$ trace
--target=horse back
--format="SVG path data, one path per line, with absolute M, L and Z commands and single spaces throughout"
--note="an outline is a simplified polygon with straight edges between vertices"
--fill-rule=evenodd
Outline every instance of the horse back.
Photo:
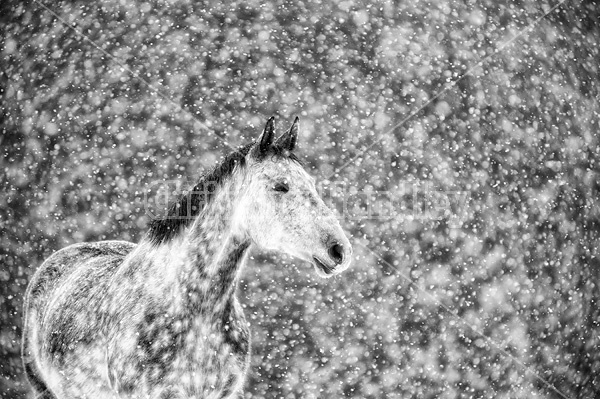
M 99 242 L 75 244 L 58 251 L 49 257 L 36 272 L 30 281 L 25 300 L 25 312 L 23 336 L 23 360 L 29 379 L 36 390 L 42 392 L 47 389 L 43 382 L 45 376 L 43 370 L 47 364 L 59 362 L 74 344 L 91 339 L 100 331 L 102 302 L 112 277 L 122 263 L 125 256 L 135 248 L 135 244 L 122 241 L 104 241 Z
M 55 291 L 58 287 L 62 285 L 69 276 L 79 268 L 85 267 L 90 259 L 104 258 L 107 260 L 121 260 L 130 252 L 135 248 L 135 244 L 124 241 L 102 241 L 100 242 L 80 243 L 68 246 L 56 252 L 49 257 L 44 262 L 36 272 L 30 281 L 26 295 L 26 306 L 31 306 L 41 301 L 43 301 Z M 105 272 L 114 271 L 109 266 Z

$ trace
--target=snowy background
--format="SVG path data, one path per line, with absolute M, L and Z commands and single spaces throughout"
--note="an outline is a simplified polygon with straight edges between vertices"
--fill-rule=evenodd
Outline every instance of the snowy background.
M 355 198 L 342 223 L 354 242 L 355 262 L 345 274 L 330 280 L 319 280 L 308 265 L 272 256 L 254 256 L 245 271 L 239 294 L 253 331 L 253 357 L 246 390 L 246 398 L 600 398 L 600 225 L 599 184 L 600 7 L 587 0 L 549 1 L 462 0 L 334 1 L 229 2 L 189 0 L 150 1 L 122 0 L 83 1 L 3 0 L 0 6 L 1 47 L 0 160 L 0 390 L 3 398 L 24 398 L 26 390 L 19 357 L 22 299 L 30 275 L 51 252 L 75 242 L 109 239 L 138 240 L 148 226 L 143 195 L 156 180 L 191 180 L 234 147 L 256 137 L 269 115 L 276 115 L 278 128 L 288 127 L 296 114 L 302 118 L 298 153 L 316 179 L 345 187 Z M 401 212 L 370 214 L 364 210 L 378 203 L 363 192 L 400 200 Z M 435 206 L 436 198 L 452 192 L 467 194 L 461 204 Z

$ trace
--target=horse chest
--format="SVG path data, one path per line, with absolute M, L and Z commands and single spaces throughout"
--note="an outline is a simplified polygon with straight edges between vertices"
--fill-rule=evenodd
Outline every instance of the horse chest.
M 186 394 L 193 394 L 203 397 L 210 397 L 216 395 L 215 397 L 226 397 L 231 393 L 237 391 L 237 388 L 243 381 L 247 366 L 248 352 L 248 345 L 241 342 L 239 333 L 220 330 L 202 328 L 197 331 L 190 333 L 186 347 L 179 356 L 180 365 L 174 365 L 174 369 L 181 370 L 173 375 L 174 379 L 178 380 Z
M 244 318 L 233 317 L 210 319 L 199 317 L 193 320 L 163 320 L 159 318 L 147 317 L 146 321 L 152 321 L 135 332 L 135 349 L 126 357 L 117 357 L 126 361 L 120 365 L 114 364 L 119 371 L 114 382 L 118 391 L 135 395 L 141 390 L 144 395 L 157 396 L 167 393 L 173 397 L 227 398 L 241 388 L 248 365 L 250 345 L 249 330 Z

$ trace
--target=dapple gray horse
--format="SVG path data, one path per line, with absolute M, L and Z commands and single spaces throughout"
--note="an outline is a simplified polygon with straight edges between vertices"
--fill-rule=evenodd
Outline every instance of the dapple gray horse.
M 200 178 L 196 186 L 171 207 L 166 218 L 152 221 L 147 235 L 137 244 L 115 241 L 76 244 L 60 250 L 47 259 L 32 278 L 26 296 L 23 341 L 23 359 L 26 372 L 37 395 L 43 398 L 232 398 L 241 395 L 250 357 L 250 332 L 236 295 L 237 282 L 250 247 L 289 254 L 312 263 L 319 275 L 327 277 L 345 270 L 349 265 L 352 249 L 337 220 L 318 195 L 314 183 L 293 153 L 298 134 L 298 118 L 287 132 L 274 141 L 274 121 L 272 117 L 257 141 L 227 156 L 220 165 Z M 214 186 L 209 194 L 208 185 Z

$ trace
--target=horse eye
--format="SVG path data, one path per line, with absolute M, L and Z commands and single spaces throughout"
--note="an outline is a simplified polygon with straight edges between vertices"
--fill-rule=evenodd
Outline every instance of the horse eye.
M 289 187 L 287 183 L 283 182 L 279 182 L 274 185 L 273 190 L 279 192 L 286 193 L 289 191 Z

